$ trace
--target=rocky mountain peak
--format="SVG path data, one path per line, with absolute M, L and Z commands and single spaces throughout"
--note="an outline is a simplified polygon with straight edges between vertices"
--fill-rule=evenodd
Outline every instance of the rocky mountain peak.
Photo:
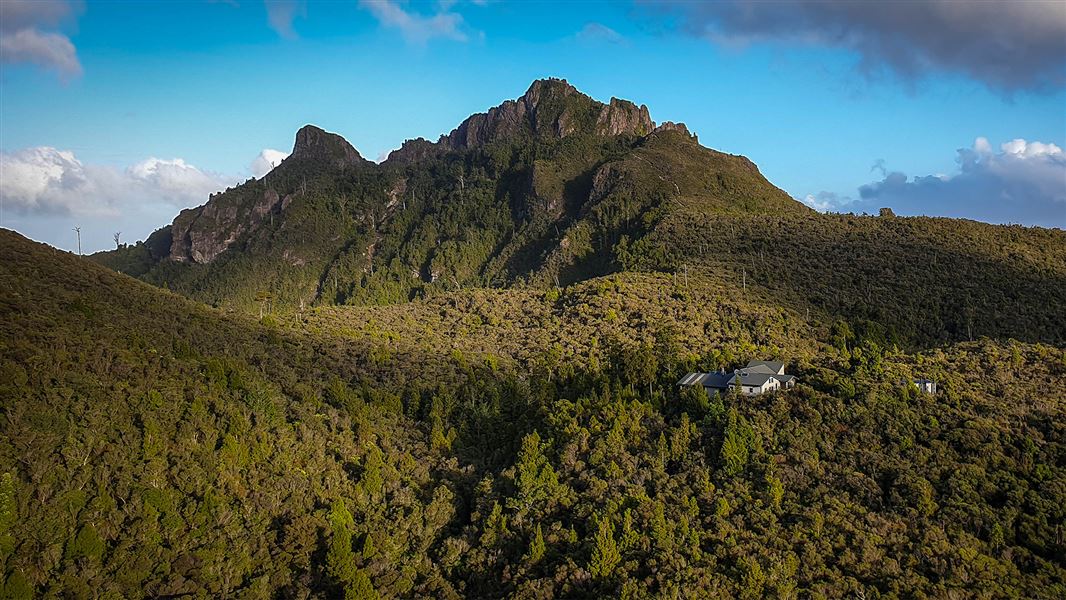
M 535 111 L 542 101 L 557 101 L 572 95 L 581 93 L 564 79 L 554 78 L 547 78 L 534 81 L 523 95 L 516 101 L 524 104 L 528 110 Z
M 607 104 L 601 103 L 582 93 L 564 79 L 549 78 L 534 81 L 523 95 L 515 100 L 509 100 L 483 113 L 472 115 L 448 135 L 441 138 L 440 142 L 450 149 L 464 149 L 511 137 L 526 136 L 545 138 L 560 138 L 577 133 L 611 136 L 618 135 L 646 135 L 656 128 L 645 105 L 638 106 L 630 101 L 614 98 Z
M 338 166 L 360 164 L 366 162 L 354 147 L 350 144 L 340 135 L 328 132 L 311 124 L 303 126 L 297 133 L 291 157 L 331 161 Z
M 421 138 L 406 140 L 399 149 L 394 150 L 388 155 L 387 162 L 395 164 L 410 164 L 437 154 L 442 150 L 438 145 Z
M 597 119 L 596 130 L 598 134 L 611 136 L 625 134 L 645 135 L 655 129 L 655 124 L 650 117 L 649 111 L 646 105 L 638 106 L 632 102 L 612 97 L 609 103 L 602 108 Z

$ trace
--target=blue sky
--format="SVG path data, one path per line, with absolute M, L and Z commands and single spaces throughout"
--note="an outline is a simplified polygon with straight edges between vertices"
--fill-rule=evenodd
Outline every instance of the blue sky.
M 918 29 L 885 30 L 874 17 L 807 9 L 805 2 L 781 3 L 794 12 L 787 32 L 774 24 L 775 14 L 754 21 L 742 0 L 713 6 L 643 2 L 277 2 L 32 2 L 6 15 L 0 34 L 3 56 L 0 73 L 0 194 L 4 201 L 3 225 L 66 249 L 77 246 L 70 227 L 81 225 L 83 251 L 112 247 L 114 230 L 130 242 L 169 222 L 181 208 L 204 203 L 208 193 L 262 172 L 252 162 L 266 149 L 288 152 L 297 128 L 309 122 L 344 135 L 366 158 L 377 159 L 412 136 L 436 139 L 469 115 L 520 95 L 536 77 L 562 77 L 600 101 L 616 96 L 647 104 L 654 120 L 684 121 L 706 146 L 751 157 L 771 181 L 797 198 L 823 209 L 858 212 L 882 203 L 904 214 L 937 214 L 1066 228 L 1066 88 L 1063 84 L 1065 50 L 1054 40 L 1066 31 L 1066 4 L 1033 2 L 1042 14 L 992 15 L 973 34 L 972 18 L 940 28 L 973 46 L 947 56 Z M 904 54 L 885 39 L 909 49 L 929 47 L 928 54 Z M 1042 43 L 1033 22 L 1051 23 Z

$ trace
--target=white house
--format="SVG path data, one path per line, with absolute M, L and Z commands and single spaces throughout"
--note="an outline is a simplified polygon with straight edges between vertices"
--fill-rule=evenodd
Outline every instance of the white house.
M 785 363 L 774 361 L 753 361 L 749 362 L 747 366 L 729 373 L 724 371 L 707 373 L 689 373 L 677 383 L 681 386 L 703 385 L 708 394 L 725 393 L 739 385 L 740 390 L 744 395 L 753 396 L 780 389 L 787 389 L 793 387 L 795 383 L 795 376 L 785 374 Z

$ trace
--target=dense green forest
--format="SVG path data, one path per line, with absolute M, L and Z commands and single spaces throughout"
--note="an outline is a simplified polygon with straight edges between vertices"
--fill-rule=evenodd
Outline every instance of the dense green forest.
M 974 340 L 910 352 L 878 318 L 833 319 L 833 305 L 806 304 L 769 285 L 721 284 L 714 269 L 628 272 L 556 289 L 456 290 L 394 307 L 265 307 L 263 315 L 214 309 L 0 230 L 0 340 L 0 561 L 4 596 L 17 598 L 166 596 L 378 598 L 545 597 L 991 597 L 1060 598 L 1066 595 L 1066 439 L 1064 429 L 1066 354 L 1062 348 L 974 330 Z M 754 398 L 682 392 L 672 384 L 689 368 L 729 368 L 753 358 L 780 358 L 801 380 L 795 389 Z M 938 380 L 940 394 L 920 394 L 908 382 L 922 376 Z M 755 249 L 725 256 L 742 264 Z

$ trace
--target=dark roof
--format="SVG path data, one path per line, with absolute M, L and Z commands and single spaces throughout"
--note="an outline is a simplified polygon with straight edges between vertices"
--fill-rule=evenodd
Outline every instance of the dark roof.
M 783 362 L 777 361 L 765 361 L 751 360 L 747 365 L 749 369 L 761 366 L 769 367 L 774 373 L 778 373 L 782 372 L 785 366 Z
M 775 379 L 783 384 L 794 379 L 796 376 L 779 374 L 774 368 L 783 368 L 783 363 L 768 361 L 752 361 L 753 366 L 731 372 L 689 373 L 676 383 L 681 386 L 688 386 L 701 385 L 706 388 L 727 389 L 731 386 L 736 384 L 735 378 L 739 376 L 741 385 L 762 387 L 771 379 Z
M 733 376 L 732 372 L 723 373 L 717 372 L 709 373 L 690 373 L 678 381 L 678 385 L 686 386 L 697 385 L 703 385 L 704 387 L 719 388 L 727 388 Z
M 766 384 L 767 381 L 771 379 L 776 379 L 777 375 L 773 373 L 756 372 L 749 370 L 741 370 L 739 374 L 741 384 L 745 386 L 755 386 L 760 387 Z

